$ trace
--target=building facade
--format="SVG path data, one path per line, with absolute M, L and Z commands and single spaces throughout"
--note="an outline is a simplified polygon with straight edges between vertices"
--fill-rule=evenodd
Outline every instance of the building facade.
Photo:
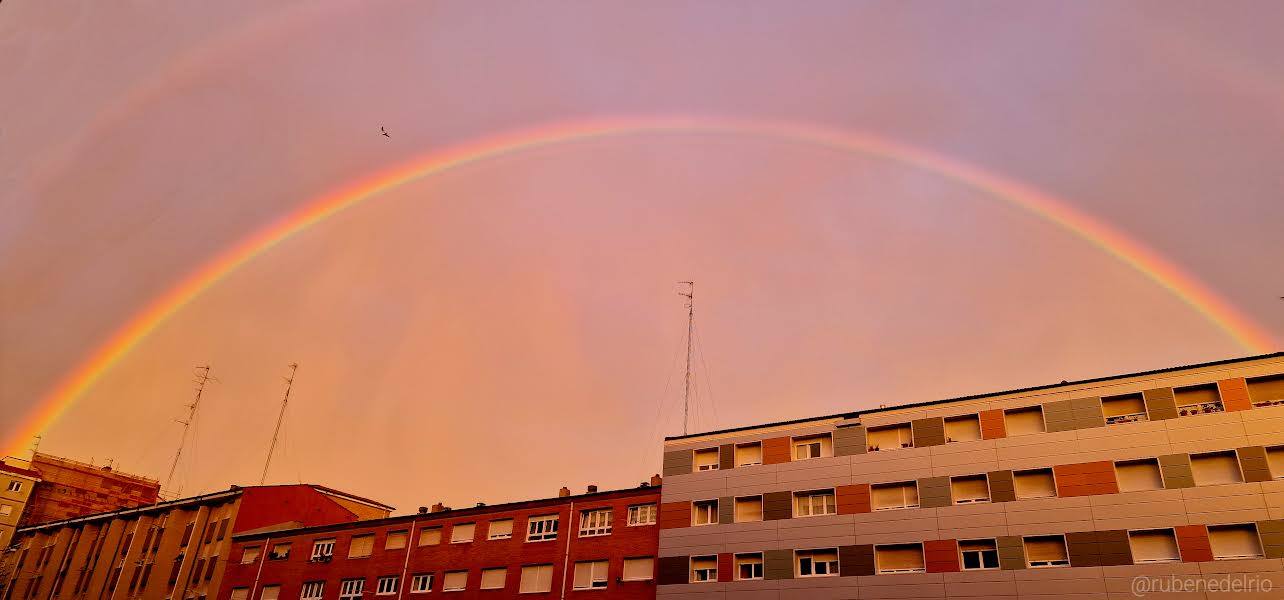
M 655 597 L 654 567 L 658 540 L 657 510 L 660 498 L 659 477 L 636 489 L 599 492 L 590 486 L 589 493 L 573 496 L 564 488 L 560 497 L 452 510 L 437 505 L 418 514 L 367 522 L 236 535 L 218 600 L 356 600 L 369 597 L 402 600 L 435 597 L 443 592 L 454 598 L 579 598 L 649 600 Z
M 1243 597 L 1278 597 L 1284 593 L 1284 357 L 1283 353 L 1142 373 L 670 438 L 665 443 L 657 596 L 664 598 L 1076 598 L 1135 597 L 1134 578 L 1145 578 L 1156 592 L 1171 575 L 1181 582 L 1239 579 Z M 1202 599 L 1202 590 L 1179 596 Z
M 41 482 L 36 485 L 26 511 L 21 520 L 21 526 L 26 526 L 126 508 L 157 503 L 160 488 L 159 481 L 114 470 L 111 466 L 99 466 L 38 452 L 31 459 L 31 468 L 40 474 Z
M 20 522 L 35 487 L 40 481 L 39 473 L 30 468 L 30 462 L 10 457 L 0 461 L 0 551 L 8 547 Z
M 221 581 L 234 536 L 239 533 L 387 517 L 392 507 L 316 485 L 281 485 L 275 486 L 234 487 L 226 491 L 19 528 L 12 547 L 3 556 L 3 572 L 9 575 L 0 583 L 2 600 L 158 600 L 203 599 L 213 596 Z

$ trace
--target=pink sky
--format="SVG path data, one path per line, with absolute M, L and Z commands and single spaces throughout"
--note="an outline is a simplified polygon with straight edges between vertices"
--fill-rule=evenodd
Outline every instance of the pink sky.
M 949 179 L 893 162 L 790 143 L 712 135 L 638 135 L 548 148 L 471 165 L 380 195 L 260 256 L 177 314 L 106 375 L 44 437 L 41 449 L 163 477 L 177 443 L 193 365 L 210 363 L 220 381 L 205 398 L 192 461 L 179 469 L 184 494 L 258 481 L 289 362 L 301 363 L 286 435 L 269 479 L 315 481 L 378 498 L 408 510 L 441 499 L 458 505 L 552 495 L 560 485 L 632 486 L 659 469 L 659 437 L 681 430 L 677 351 L 686 325 L 674 281 L 695 279 L 703 354 L 693 426 L 705 430 L 1238 356 L 1247 352 L 1155 283 L 1061 229 Z M 0 361 L 0 435 L 122 322 L 184 275 L 255 228 L 346 182 L 427 151 L 512 128 L 590 116 L 692 114 L 795 120 L 909 143 L 1039 187 L 1130 234 L 1191 272 L 1284 341 L 1284 234 L 1284 68 L 1280 5 L 966 3 L 667 3 L 639 5 L 376 2 L 358 4 L 230 2 L 185 6 L 5 2 L 0 14 Z

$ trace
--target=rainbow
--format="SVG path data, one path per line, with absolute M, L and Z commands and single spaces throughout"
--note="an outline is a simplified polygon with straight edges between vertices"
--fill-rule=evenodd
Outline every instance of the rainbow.
M 644 134 L 685 134 L 751 136 L 819 146 L 841 152 L 856 153 L 902 163 L 963 184 L 1029 212 L 1078 236 L 1128 265 L 1183 301 L 1245 348 L 1254 352 L 1268 352 L 1273 343 L 1270 335 L 1203 284 L 1136 240 L 1058 199 L 1029 186 L 999 176 L 972 165 L 887 139 L 858 133 L 835 131 L 795 122 L 683 116 L 602 118 L 557 122 L 478 139 L 425 154 L 311 200 L 298 209 L 256 231 L 202 265 L 136 314 L 53 388 L 10 434 L 5 446 L 14 453 L 31 437 L 55 423 L 95 382 L 159 326 L 196 297 L 247 262 L 314 225 L 369 198 L 429 176 L 466 165 L 539 148 L 611 137 Z

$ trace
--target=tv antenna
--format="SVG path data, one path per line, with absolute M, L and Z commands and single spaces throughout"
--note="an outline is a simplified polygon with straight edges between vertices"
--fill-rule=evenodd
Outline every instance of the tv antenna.
M 268 451 L 263 472 L 260 481 L 260 486 L 265 483 L 273 453 L 278 440 L 279 435 L 286 412 L 294 378 L 298 367 L 298 363 L 292 363 L 289 365 L 290 371 L 290 375 L 285 378 L 286 385 L 286 389 L 270 445 Z
M 678 291 L 679 295 L 687 299 L 686 304 L 688 311 L 688 322 L 686 346 L 686 363 L 684 385 L 684 392 L 683 435 L 688 435 L 689 409 L 689 398 L 691 382 L 691 367 L 694 319 L 694 281 L 682 281 L 678 284 L 686 286 L 684 290 Z
M 211 381 L 217 382 L 217 379 L 210 375 L 210 365 L 196 367 L 194 382 L 197 386 L 193 402 L 187 405 L 188 413 L 185 420 L 175 420 L 183 425 L 183 429 L 180 443 L 172 462 L 165 484 L 166 491 L 169 488 L 183 453 L 191 426 L 195 420 L 206 384 Z

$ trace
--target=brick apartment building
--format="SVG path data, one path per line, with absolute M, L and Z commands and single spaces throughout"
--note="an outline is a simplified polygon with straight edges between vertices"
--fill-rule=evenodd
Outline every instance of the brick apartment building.
M 12 547 L 0 557 L 0 597 L 4 600 L 170 600 L 203 599 L 214 595 L 220 584 L 234 536 L 239 533 L 387 517 L 392 507 L 314 484 L 246 487 L 132 508 L 128 508 L 19 528 Z
M 114 470 L 111 466 L 98 466 L 78 461 L 37 452 L 30 461 L 32 469 L 39 473 L 41 481 L 36 485 L 20 522 L 20 527 L 120 509 L 153 504 L 158 500 L 160 484 L 155 480 Z
M 660 493 L 658 476 L 640 488 L 599 492 L 592 486 L 586 494 L 572 496 L 564 487 L 559 497 L 453 510 L 438 505 L 417 514 L 363 522 L 236 535 L 218 600 L 357 600 L 363 598 L 402 600 L 434 597 L 443 592 L 454 598 L 577 598 L 647 600 L 655 597 L 654 568 L 658 537 L 657 512 Z
M 1077 598 L 1132 597 L 1131 580 L 1137 576 L 1213 578 L 1238 573 L 1254 576 L 1273 598 L 1284 590 L 1284 353 L 684 436 L 666 439 L 657 592 L 661 598 Z

